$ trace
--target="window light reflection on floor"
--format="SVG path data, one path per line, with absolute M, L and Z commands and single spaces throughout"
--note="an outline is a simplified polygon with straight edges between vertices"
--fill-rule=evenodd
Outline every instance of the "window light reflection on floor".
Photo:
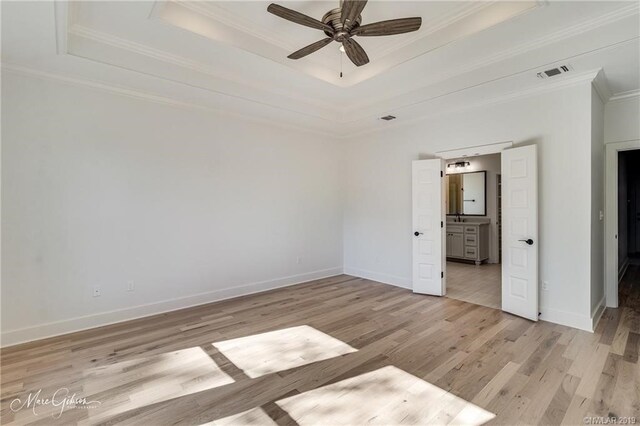
M 255 425 L 266 426 L 277 425 L 277 423 L 269 417 L 265 411 L 261 408 L 257 407 L 240 413 L 213 421 L 208 423 L 202 424 L 199 426 L 208 426 L 215 425 L 219 426 L 228 425 Z
M 351 346 L 308 325 L 304 325 L 213 343 L 214 347 L 230 360 L 235 366 L 243 370 L 248 377 L 255 378 L 267 374 L 285 370 L 357 351 Z
M 118 362 L 114 364 L 92 368 L 84 371 L 83 396 L 100 395 L 101 405 L 88 411 L 92 424 L 127 411 L 174 398 L 233 383 L 233 379 L 219 368 L 209 355 L 200 346 L 186 349 Z M 121 391 L 114 395 L 113 388 L 126 387 L 126 398 Z
M 388 366 L 300 394 L 276 402 L 298 425 L 347 425 L 370 424 L 388 425 L 407 424 L 425 424 L 434 425 L 445 424 L 468 425 L 480 425 L 494 418 L 495 415 L 438 387 L 393 366 Z

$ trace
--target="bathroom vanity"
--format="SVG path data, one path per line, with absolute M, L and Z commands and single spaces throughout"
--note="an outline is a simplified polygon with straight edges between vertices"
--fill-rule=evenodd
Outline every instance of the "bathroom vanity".
M 446 228 L 446 259 L 474 261 L 477 266 L 489 258 L 489 222 L 456 222 L 448 221 Z
M 446 233 L 446 259 L 472 261 L 478 266 L 489 257 L 490 222 L 491 218 L 487 216 L 486 183 L 487 171 L 475 171 L 471 172 L 447 174 L 446 179 L 447 190 L 446 195 L 446 210 L 447 214 Z

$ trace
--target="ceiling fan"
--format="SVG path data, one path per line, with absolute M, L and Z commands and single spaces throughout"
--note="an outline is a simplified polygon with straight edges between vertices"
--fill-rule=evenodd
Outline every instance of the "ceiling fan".
M 368 0 L 341 0 L 339 8 L 333 9 L 326 13 L 321 21 L 301 13 L 273 3 L 268 6 L 267 11 L 277 16 L 295 23 L 324 31 L 327 37 L 309 45 L 289 55 L 289 59 L 299 59 L 308 55 L 335 41 L 342 44 L 344 51 L 352 62 L 358 67 L 368 63 L 369 59 L 362 46 L 353 39 L 354 36 L 383 36 L 401 34 L 415 31 L 420 28 L 422 21 L 421 17 L 394 19 L 361 25 L 361 14 Z

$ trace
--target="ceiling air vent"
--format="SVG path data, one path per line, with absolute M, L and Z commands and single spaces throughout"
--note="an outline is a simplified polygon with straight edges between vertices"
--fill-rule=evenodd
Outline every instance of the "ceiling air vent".
M 570 71 L 573 69 L 568 65 L 563 65 L 561 66 L 537 73 L 537 77 L 543 79 L 556 76 Z
M 391 115 L 387 115 L 387 116 L 380 117 L 381 120 L 390 121 L 396 119 L 396 117 Z

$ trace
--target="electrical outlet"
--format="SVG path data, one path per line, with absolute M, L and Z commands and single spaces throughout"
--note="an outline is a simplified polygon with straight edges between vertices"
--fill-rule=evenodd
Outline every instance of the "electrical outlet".
M 542 284 L 542 288 L 544 291 L 548 291 L 548 281 L 544 280 Z
M 101 295 L 101 290 L 100 286 L 94 286 L 93 289 L 93 297 L 100 297 Z
M 296 263 L 299 264 L 301 264 L 303 260 L 303 258 L 301 257 L 297 257 L 296 259 Z
M 127 291 L 130 292 L 134 291 L 134 282 L 133 280 L 129 280 L 127 283 Z
M 599 218 L 601 222 L 604 218 L 604 214 L 603 211 L 600 211 L 599 214 Z

